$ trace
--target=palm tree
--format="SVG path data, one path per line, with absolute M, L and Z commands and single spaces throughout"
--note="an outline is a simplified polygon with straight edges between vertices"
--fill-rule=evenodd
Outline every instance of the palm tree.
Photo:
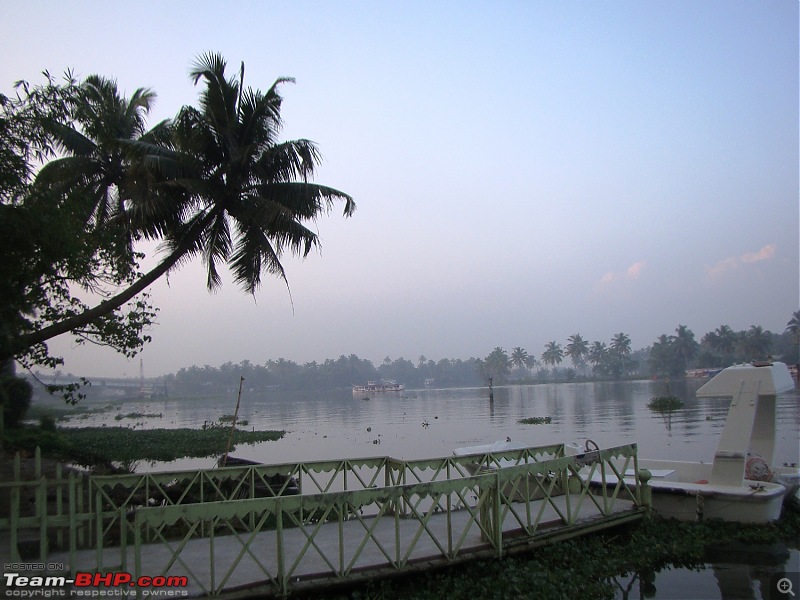
M 162 122 L 148 133 L 146 125 L 146 118 L 156 98 L 155 92 L 141 87 L 128 99 L 121 96 L 115 81 L 92 74 L 81 83 L 78 94 L 71 102 L 74 106 L 71 124 L 49 119 L 44 125 L 61 157 L 47 162 L 37 174 L 36 185 L 59 188 L 68 198 L 72 209 L 77 205 L 83 210 L 85 222 L 92 224 L 95 229 L 107 224 L 112 216 L 124 213 L 126 202 L 132 198 L 131 158 L 128 151 L 130 145 L 138 142 L 156 143 L 165 136 L 167 122 Z
M 510 360 L 505 350 L 501 347 L 496 347 L 481 363 L 481 372 L 486 379 L 497 379 L 497 383 L 502 383 L 509 371 Z
M 696 354 L 698 349 L 698 344 L 695 340 L 694 333 L 684 325 L 679 325 L 676 329 L 676 335 L 673 342 L 673 348 L 683 359 L 685 369 L 689 370 L 689 364 Z
M 795 311 L 792 317 L 787 324 L 785 331 L 791 334 L 795 343 L 798 344 L 800 343 L 800 311 Z
M 745 356 L 746 360 L 753 360 L 766 359 L 768 355 L 772 345 L 771 335 L 769 331 L 765 331 L 761 326 L 752 325 L 741 338 L 741 343 Z
M 280 78 L 264 93 L 244 87 L 244 64 L 237 79 L 225 79 L 226 61 L 217 53 L 199 56 L 190 74 L 195 83 L 204 82 L 198 108 L 184 107 L 169 128 L 169 141 L 160 137 L 127 145 L 136 168 L 131 201 L 124 214 L 136 234 L 148 239 L 163 239 L 167 253 L 154 269 L 140 277 L 133 285 L 85 312 L 23 337 L 22 344 L 25 348 L 76 328 L 123 305 L 171 269 L 199 255 L 205 263 L 209 290 L 218 287 L 222 281 L 217 270 L 218 263 L 228 264 L 237 283 L 251 294 L 260 286 L 262 272 L 288 280 L 280 260 L 284 251 L 304 256 L 320 244 L 316 233 L 305 226 L 343 200 L 345 217 L 353 215 L 355 204 L 350 196 L 335 189 L 310 183 L 321 156 L 310 140 L 279 141 L 281 102 L 277 86 L 293 80 Z
M 527 352 L 523 348 L 519 347 L 512 348 L 512 353 L 510 359 L 512 365 L 521 370 L 523 367 L 527 367 L 529 356 Z
M 529 354 L 525 362 L 525 365 L 529 372 L 538 364 L 538 361 L 534 354 Z
M 630 337 L 626 334 L 621 332 L 615 335 L 614 335 L 611 341 L 610 348 L 621 362 L 621 370 L 622 374 L 626 374 L 625 359 L 631 352 L 631 342 Z
M 733 362 L 733 354 L 736 349 L 736 332 L 727 325 L 721 325 L 714 330 L 714 335 L 712 343 L 713 348 L 722 355 L 723 362 L 722 366 L 727 366 Z
M 605 366 L 607 361 L 608 351 L 605 343 L 597 341 L 595 341 L 589 349 L 588 352 L 588 360 L 593 366 L 593 372 L 596 373 L 607 374 Z
M 574 334 L 568 338 L 568 343 L 566 347 L 565 355 L 570 357 L 574 367 L 576 368 L 585 366 L 585 357 L 588 355 L 589 349 L 588 341 L 583 339 L 580 334 Z
M 555 341 L 550 341 L 545 346 L 545 351 L 541 354 L 542 362 L 548 365 L 554 366 L 561 363 L 563 359 L 564 353 L 560 345 Z

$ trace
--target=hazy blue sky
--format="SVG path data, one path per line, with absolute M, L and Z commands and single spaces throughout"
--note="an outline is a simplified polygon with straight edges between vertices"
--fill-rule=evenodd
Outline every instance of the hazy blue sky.
M 798 3 L 794 1 L 552 2 L 548 1 L 464 2 L 46 2 L 6 0 L 0 25 L 0 91 L 8 92 L 14 80 L 41 81 L 40 71 L 111 75 L 127 94 L 144 85 L 159 93 L 152 124 L 198 98 L 186 74 L 196 54 L 215 50 L 227 58 L 232 76 L 244 60 L 247 85 L 266 89 L 279 76 L 296 77 L 297 83 L 283 86 L 285 137 L 316 140 L 325 158 L 316 181 L 349 192 L 359 205 L 353 219 L 343 219 L 338 212 L 317 222 L 323 253 L 285 261 L 295 309 L 281 280 L 269 280 L 254 300 L 227 281 L 220 293 L 209 295 L 199 263 L 186 266 L 152 288 L 160 320 L 142 356 L 147 376 L 172 372 L 183 366 L 283 358 L 304 362 L 353 353 L 379 364 L 385 357 L 469 358 L 486 356 L 495 346 L 522 347 L 539 356 L 550 339 L 564 344 L 571 333 L 607 343 L 616 332 L 628 332 L 636 349 L 685 324 L 699 336 L 725 323 L 738 331 L 756 323 L 779 333 L 799 306 L 798 129 Z M 92 375 L 138 374 L 139 359 L 129 361 L 103 349 L 76 350 L 67 339 L 51 345 L 68 358 L 64 371 Z

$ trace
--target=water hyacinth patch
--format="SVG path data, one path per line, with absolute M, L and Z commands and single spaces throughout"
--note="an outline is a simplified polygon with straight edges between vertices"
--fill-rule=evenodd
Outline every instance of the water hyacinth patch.
M 525 418 L 518 420 L 519 425 L 520 424 L 534 425 L 541 424 L 549 424 L 553 421 L 549 415 L 545 417 L 533 417 Z
M 229 431 L 218 428 L 210 428 L 203 430 L 183 428 L 179 429 L 149 429 L 135 430 L 123 427 L 95 427 L 85 428 L 64 429 L 60 431 L 71 445 L 110 461 L 146 460 L 151 461 L 169 461 L 181 458 L 200 458 L 217 455 L 224 453 L 228 439 Z M 232 441 L 233 445 L 249 444 L 280 439 L 285 433 L 281 431 L 249 431 L 235 430 Z

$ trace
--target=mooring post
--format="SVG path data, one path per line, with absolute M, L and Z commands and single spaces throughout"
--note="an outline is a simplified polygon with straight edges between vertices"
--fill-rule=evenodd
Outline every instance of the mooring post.
M 493 379 L 490 375 L 489 380 L 489 398 L 490 402 L 493 402 L 494 398 L 493 397 Z
M 649 484 L 649 480 L 651 479 L 652 475 L 650 471 L 646 469 L 640 469 L 638 472 L 638 476 L 640 487 L 640 499 L 642 506 L 652 510 L 652 490 Z

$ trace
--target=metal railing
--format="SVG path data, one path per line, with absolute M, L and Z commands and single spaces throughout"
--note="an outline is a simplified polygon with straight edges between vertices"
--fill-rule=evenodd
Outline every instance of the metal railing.
M 36 557 L 41 563 L 68 562 L 71 571 L 133 570 L 137 576 L 186 574 L 194 592 L 210 595 L 230 594 L 233 585 L 247 584 L 248 590 L 236 592 L 284 595 L 296 589 L 420 567 L 420 561 L 450 563 L 481 555 L 501 556 L 507 548 L 558 536 L 565 537 L 642 516 L 647 497 L 639 480 L 626 486 L 621 475 L 629 468 L 639 471 L 634 444 L 565 457 L 563 445 L 490 453 L 410 461 L 382 457 L 346 460 L 237 467 L 167 473 L 90 477 L 71 474 L 51 480 L 40 474 L 36 481 L 22 481 L 17 467 L 15 481 L 0 484 L 0 492 L 10 496 L 10 517 L 0 519 L 0 534 L 8 532 L 10 560 L 21 560 L 19 532 L 36 530 L 41 541 Z M 22 496 L 34 490 L 33 514 L 23 514 Z M 592 476 L 600 473 L 600 484 L 591 484 Z

